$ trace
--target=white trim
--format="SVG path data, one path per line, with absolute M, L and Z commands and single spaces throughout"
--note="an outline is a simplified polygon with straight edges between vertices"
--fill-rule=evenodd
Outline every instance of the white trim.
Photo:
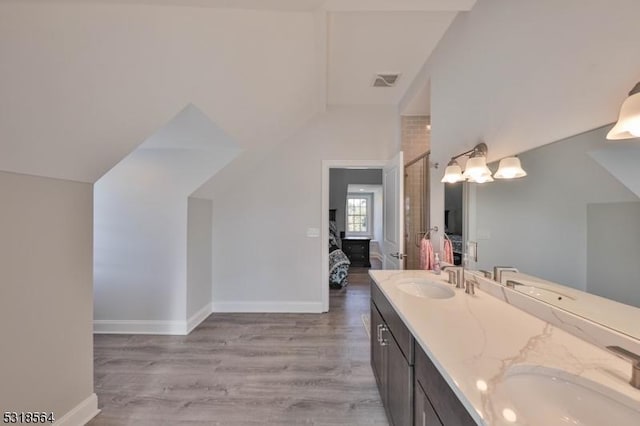
M 53 426 L 84 426 L 99 413 L 97 395 L 93 393 L 88 397 L 60 418 L 53 423 Z
M 164 335 L 187 335 L 187 321 L 147 320 L 94 320 L 94 334 L 141 334 Z
M 316 302 L 294 302 L 272 301 L 240 301 L 236 302 L 232 301 L 224 301 L 222 302 L 212 302 L 213 312 L 240 313 L 323 313 L 323 308 L 322 303 Z
M 330 175 L 330 169 L 335 168 L 364 168 L 382 169 L 387 165 L 388 161 L 384 160 L 322 160 L 322 199 L 321 222 L 321 238 L 320 238 L 322 258 L 321 271 L 321 289 L 322 301 L 321 312 L 328 312 L 329 308 L 329 255 L 328 251 L 329 239 L 329 199 L 330 183 L 329 179 Z
M 213 308 L 212 303 L 208 303 L 208 304 L 191 316 L 187 321 L 187 334 L 189 334 L 200 324 L 213 312 Z
M 209 303 L 193 315 L 186 321 L 154 320 L 94 320 L 94 334 L 139 334 L 162 335 L 187 335 L 203 321 L 213 312 L 211 303 Z
M 370 254 L 370 258 L 374 258 L 380 261 L 381 262 L 383 261 L 383 257 L 381 253 L 377 252 L 371 252 Z

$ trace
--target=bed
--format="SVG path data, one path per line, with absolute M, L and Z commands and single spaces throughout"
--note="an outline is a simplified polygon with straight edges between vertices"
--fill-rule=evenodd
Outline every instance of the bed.
M 461 265 L 462 261 L 463 247 L 463 240 L 462 235 L 452 234 L 447 234 L 452 243 L 452 248 L 454 260 L 454 265 Z
M 330 211 L 329 242 L 329 288 L 340 289 L 344 287 L 349 283 L 347 279 L 350 262 L 346 255 L 341 249 L 341 241 L 335 220 L 335 210 Z

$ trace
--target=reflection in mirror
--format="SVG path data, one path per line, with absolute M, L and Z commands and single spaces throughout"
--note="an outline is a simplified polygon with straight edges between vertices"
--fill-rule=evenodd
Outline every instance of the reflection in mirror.
M 463 181 L 458 183 L 448 184 L 445 185 L 445 232 L 452 243 L 454 265 L 460 265 L 462 261 L 463 247 L 463 217 Z
M 512 265 L 525 274 L 504 273 L 503 283 L 508 279 L 525 282 L 513 287 L 519 291 L 527 291 L 531 295 L 628 334 L 640 338 L 640 320 L 629 321 L 628 315 L 640 315 L 640 301 L 640 141 L 605 142 L 609 125 L 522 153 L 518 156 L 529 175 L 525 178 L 472 186 L 476 193 L 468 207 L 475 220 L 469 231 L 469 239 L 478 241 L 478 268 L 490 270 L 496 265 Z M 553 282 L 567 286 L 566 292 L 577 295 L 575 299 L 554 297 Z

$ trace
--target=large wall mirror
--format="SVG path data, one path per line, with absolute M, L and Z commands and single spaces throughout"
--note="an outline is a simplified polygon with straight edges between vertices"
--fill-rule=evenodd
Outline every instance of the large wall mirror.
M 469 240 L 477 240 L 477 268 L 490 270 L 497 265 L 513 265 L 520 273 L 505 273 L 502 283 L 509 279 L 519 282 L 515 289 L 633 337 L 640 339 L 640 140 L 613 142 L 604 139 L 610 126 L 605 126 L 518 154 L 523 166 L 528 173 L 525 178 L 473 185 L 466 210 L 470 216 Z

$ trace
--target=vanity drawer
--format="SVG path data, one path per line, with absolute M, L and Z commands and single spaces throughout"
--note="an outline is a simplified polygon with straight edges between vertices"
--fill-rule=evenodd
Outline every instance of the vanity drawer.
M 432 362 L 419 345 L 415 346 L 415 377 L 416 387 L 419 385 L 423 390 L 441 422 L 445 426 L 469 426 L 476 425 L 476 423 Z
M 373 280 L 371 280 L 371 298 L 375 304 L 380 313 L 387 325 L 409 365 L 413 365 L 414 361 L 414 338 L 404 323 L 390 303 Z

